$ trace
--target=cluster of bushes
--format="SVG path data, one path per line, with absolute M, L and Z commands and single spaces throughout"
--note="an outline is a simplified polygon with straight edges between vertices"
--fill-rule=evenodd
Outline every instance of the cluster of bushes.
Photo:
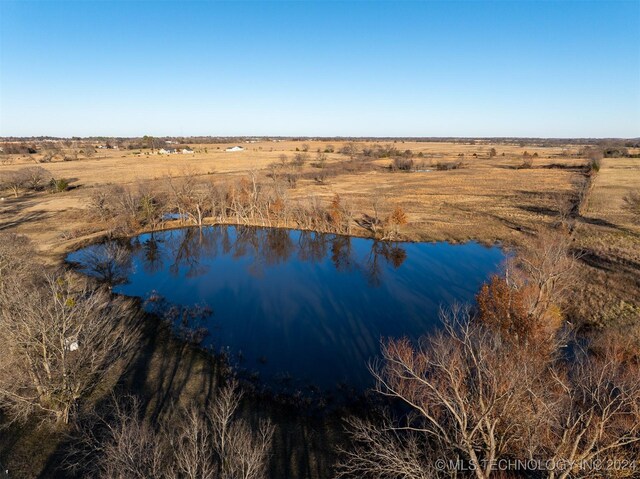
M 3 153 L 8 154 L 34 154 L 38 152 L 37 146 L 34 142 L 29 144 L 25 142 L 5 142 L 0 145 Z
M 635 157 L 640 157 L 640 155 L 638 154 L 633 155 L 629 153 L 628 149 L 626 147 L 614 146 L 608 146 L 603 149 L 603 155 L 605 158 L 628 157 L 628 158 Z
M 594 146 L 589 146 L 582 149 L 579 153 L 580 156 L 585 157 L 589 160 L 607 158 L 635 158 L 640 157 L 640 154 L 633 154 L 629 153 L 628 147 L 621 144 L 604 144 L 606 145 Z
M 53 193 L 65 191 L 69 188 L 69 184 L 68 180 L 62 178 L 58 179 L 54 179 L 49 171 L 41 167 L 26 167 L 15 171 L 3 172 L 0 176 L 0 190 L 8 190 L 17 198 L 20 194 L 28 191 L 37 192 L 45 190 L 48 186 Z
M 446 171 L 460 169 L 464 167 L 465 166 L 463 160 L 457 160 L 453 162 L 437 162 L 435 166 L 436 170 L 441 171 Z
M 394 171 L 412 171 L 414 168 L 414 161 L 410 158 L 402 157 L 394 158 L 390 168 Z

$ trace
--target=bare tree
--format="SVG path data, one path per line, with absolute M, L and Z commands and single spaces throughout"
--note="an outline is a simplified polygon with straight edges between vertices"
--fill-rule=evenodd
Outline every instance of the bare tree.
M 218 431 L 213 431 L 206 415 L 197 407 L 193 406 L 181 412 L 175 432 L 167 434 L 167 440 L 173 451 L 175 471 L 172 476 L 193 479 L 215 479 L 218 475 L 218 466 L 213 445 L 215 435 Z
M 37 160 L 41 163 L 48 163 L 57 157 L 60 153 L 60 149 L 58 145 L 53 143 L 47 145 L 47 147 L 43 151 L 43 155 Z
M 107 478 L 243 479 L 261 479 L 267 477 L 267 468 L 273 432 L 273 428 L 269 422 L 261 422 L 255 432 L 237 411 L 242 396 L 234 380 L 227 385 L 218 389 L 211 403 L 206 407 L 196 404 L 186 407 L 179 407 L 156 422 L 145 421 L 140 401 L 133 397 L 114 400 L 112 410 L 106 418 L 98 416 L 97 423 L 85 427 L 80 445 L 72 450 L 67 461 L 68 468 Z
M 21 170 L 4 173 L 0 179 L 0 184 L 2 188 L 10 190 L 13 194 L 17 199 L 21 191 L 25 188 L 26 184 L 26 177 L 22 170 Z
M 571 363 L 563 363 L 552 369 L 546 393 L 548 399 L 544 403 L 544 425 L 538 429 L 538 435 L 534 437 L 543 441 L 539 446 L 538 457 L 564 467 L 551 470 L 548 477 L 554 479 L 602 477 L 603 473 L 608 477 L 631 477 L 637 470 L 633 462 L 638 456 L 640 441 L 640 367 L 636 364 L 625 364 L 617 361 L 608 353 L 600 357 L 581 351 Z
M 88 204 L 89 210 L 102 221 L 105 221 L 113 216 L 113 204 L 114 200 L 111 195 L 113 190 L 109 188 L 96 188 L 91 194 Z
M 319 168 L 324 168 L 328 159 L 328 158 L 327 154 L 320 151 L 319 150 L 316 154 L 316 160 L 314 166 L 315 166 Z
M 440 477 L 451 477 L 444 471 L 440 471 L 434 464 L 436 458 L 442 457 L 420 433 L 404 430 L 402 426 L 388 417 L 384 417 L 377 423 L 357 418 L 351 418 L 347 420 L 347 426 L 353 445 L 349 448 L 339 448 L 342 458 L 337 467 L 337 477 L 355 477 L 377 479 L 386 479 L 400 477 L 406 479 L 432 479 Z
M 150 183 L 139 183 L 137 187 L 125 186 L 110 186 L 96 189 L 92 194 L 88 205 L 91 212 L 102 221 L 108 221 L 113 231 L 117 231 L 121 233 L 126 233 L 137 230 L 141 227 L 149 227 L 154 230 L 162 223 L 167 203 L 167 192 L 153 187 Z
M 552 198 L 552 200 L 558 213 L 559 221 L 560 225 L 567 231 L 570 232 L 574 229 L 575 221 L 575 212 L 574 203 L 571 197 L 565 194 L 557 193 Z
M 4 352 L 0 358 L 0 395 L 5 413 L 13 420 L 23 420 L 35 412 L 44 413 L 45 417 L 66 423 L 79 400 L 86 396 L 119 361 L 128 357 L 138 338 L 137 318 L 129 302 L 113 298 L 103 289 L 93 290 L 86 281 L 76 280 L 68 273 L 44 273 L 44 279 L 12 277 L 3 279 L 3 287 L 0 299 L 0 349 Z
M 27 188 L 35 191 L 42 190 L 48 182 L 52 177 L 51 173 L 50 173 L 45 169 L 41 167 L 29 167 L 22 170 L 25 180 Z
M 237 412 L 242 396 L 235 381 L 231 381 L 228 385 L 222 388 L 206 412 L 206 417 L 213 432 L 213 449 L 218 459 L 221 479 L 257 479 L 266 476 L 267 461 L 274 429 L 268 421 L 261 421 L 255 434 L 245 421 L 237 418 Z
M 417 349 L 407 340 L 391 341 L 383 346 L 383 362 L 371 367 L 377 382 L 376 392 L 404 402 L 411 412 L 399 423 L 388 418 L 379 432 L 361 423 L 355 423 L 355 439 L 369 451 L 378 453 L 380 457 L 348 455 L 342 470 L 361 473 L 369 477 L 428 477 L 433 469 L 432 460 L 420 453 L 420 444 L 429 444 L 449 459 L 467 461 L 474 465 L 474 474 L 479 479 L 487 479 L 492 474 L 495 461 L 508 455 L 510 451 L 521 446 L 532 426 L 519 418 L 538 417 L 529 391 L 536 388 L 542 369 L 541 365 L 522 360 L 522 351 L 505 347 L 497 334 L 470 321 L 469 312 L 463 308 L 455 308 L 445 316 L 444 330 L 426 338 Z M 399 457 L 409 459 L 406 465 Z
M 177 179 L 170 176 L 167 177 L 167 181 L 171 195 L 171 201 L 170 205 L 177 210 L 178 214 L 181 219 L 187 219 L 196 225 L 201 227 L 205 218 L 211 213 L 211 186 L 210 182 L 198 180 L 197 175 L 193 172 L 187 172 L 182 177 Z
M 340 150 L 340 153 L 348 156 L 353 160 L 358 153 L 358 148 L 357 144 L 353 142 L 349 142 L 342 146 Z
M 571 236 L 551 231 L 541 231 L 534 237 L 530 239 L 511 264 L 512 267 L 507 269 L 507 281 L 519 288 L 527 287 L 530 291 L 528 309 L 528 313 L 533 316 L 543 318 L 553 312 L 554 308 L 562 304 L 568 291 L 576 264 L 576 255 L 571 252 Z
M 98 425 L 93 424 L 84 431 L 85 436 L 84 440 L 89 446 L 81 458 L 73 457 L 66 465 L 68 469 L 90 470 L 96 476 L 106 479 L 160 479 L 168 477 L 169 458 L 171 453 L 169 445 L 159 433 L 148 423 L 141 418 L 141 406 L 137 397 L 127 396 L 117 401 L 113 400 L 113 411 L 109 420 L 100 419 Z M 94 457 L 97 450 L 100 455 Z M 102 433 L 97 435 L 97 431 Z
M 33 261 L 34 251 L 28 239 L 24 236 L 20 236 L 13 233 L 0 233 L 0 298 L 4 296 L 5 289 L 17 278 L 21 279 L 29 276 L 36 267 Z
M 8 172 L 4 173 L 0 179 L 0 183 L 5 188 L 10 189 L 16 198 L 17 198 L 22 190 L 30 190 L 37 191 L 43 189 L 47 182 L 51 179 L 51 175 L 48 171 L 41 167 L 28 167 L 26 168 L 22 168 L 16 171 Z
M 364 214 L 360 223 L 362 226 L 371 231 L 374 237 L 378 237 L 379 233 L 383 230 L 384 225 L 383 216 L 383 209 L 387 199 L 387 195 L 381 190 L 376 190 L 373 194 L 371 199 L 372 215 Z
M 87 143 L 83 145 L 82 152 L 87 159 L 93 157 L 96 153 L 95 149 L 92 144 L 88 143 Z
M 299 152 L 294 155 L 294 158 L 292 162 L 292 165 L 299 169 L 303 167 L 307 162 L 309 158 L 309 154 L 306 152 Z

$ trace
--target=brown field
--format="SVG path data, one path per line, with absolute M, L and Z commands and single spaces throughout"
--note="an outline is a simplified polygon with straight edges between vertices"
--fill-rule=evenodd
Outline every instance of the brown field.
M 568 194 L 581 174 L 570 169 L 549 169 L 548 165 L 559 164 L 578 168 L 586 162 L 582 159 L 562 157 L 562 148 L 525 148 L 496 146 L 499 155 L 490 159 L 488 153 L 492 145 L 463 145 L 440 143 L 405 143 L 396 145 L 401 150 L 410 149 L 415 153 L 423 152 L 426 165 L 457 160 L 464 154 L 465 167 L 461 170 L 418 172 L 390 172 L 384 168 L 392 162 L 386 159 L 376 160 L 371 171 L 351 173 L 345 171 L 322 184 L 310 179 L 303 179 L 288 194 L 295 199 L 313 195 L 327 200 L 337 193 L 354 203 L 357 211 L 369 211 L 373 196 L 382 196 L 393 204 L 400 204 L 408 212 L 410 224 L 404 233 L 408 239 L 465 241 L 469 239 L 515 241 L 520 230 L 532 228 L 541 221 L 549 222 L 548 215 L 535 211 L 536 207 L 551 207 L 557 193 Z M 12 199 L 8 193 L 1 206 L 2 228 L 12 227 L 33 237 L 45 253 L 66 252 L 79 238 L 64 241 L 61 237 L 65 232 L 85 226 L 87 222 L 86 207 L 88 198 L 97 186 L 112 184 L 135 185 L 140 182 L 153 181 L 162 182 L 167 175 L 180 176 L 190 172 L 209 176 L 214 182 L 242 176 L 253 170 L 265 174 L 270 164 L 277 162 L 281 154 L 293 155 L 301 142 L 265 143 L 246 144 L 248 150 L 241 152 L 223 152 L 228 145 L 198 145 L 194 155 L 163 155 L 113 150 L 100 150 L 95 158 L 42 164 L 54 177 L 72 179 L 73 190 L 62 194 Z M 17 156 L 10 165 L 0 165 L 0 172 L 35 165 L 32 159 Z M 522 163 L 521 155 L 525 150 L 540 155 L 534 161 L 534 168 L 519 170 L 512 168 Z M 309 142 L 309 153 L 312 160 L 318 148 L 324 149 L 326 142 Z M 345 161 L 344 154 L 329 154 L 328 164 Z M 304 171 L 313 173 L 314 167 L 306 166 Z

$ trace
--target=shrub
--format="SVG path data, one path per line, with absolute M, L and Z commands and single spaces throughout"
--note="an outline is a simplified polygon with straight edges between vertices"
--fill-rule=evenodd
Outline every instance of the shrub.
M 493 329 L 501 331 L 514 338 L 524 339 L 530 336 L 532 328 L 526 305 L 526 299 L 522 290 L 517 290 L 509 285 L 505 279 L 498 276 L 493 276 L 489 283 L 485 283 L 476 297 L 478 308 L 478 320 Z
M 0 188 L 5 188 L 11 190 L 16 198 L 21 190 L 26 190 L 39 191 L 43 189 L 43 184 L 46 178 L 50 177 L 50 173 L 42 167 L 27 167 L 15 171 L 4 173 L 0 179 Z
M 451 170 L 460 169 L 464 167 L 464 164 L 462 160 L 456 160 L 458 161 L 448 163 L 444 163 L 440 162 L 436 163 L 436 169 L 442 171 L 446 171 Z
M 409 158 L 394 158 L 393 163 L 392 161 L 391 169 L 395 171 L 399 170 L 404 171 L 411 171 L 414 167 L 414 161 Z
M 298 153 L 294 156 L 293 165 L 298 168 L 302 168 L 309 158 L 308 154 L 304 152 L 300 153 Z
M 51 179 L 50 184 L 50 188 L 53 193 L 58 193 L 66 191 L 69 187 L 69 181 L 63 178 L 59 178 L 61 179 Z
M 628 149 L 625 147 L 611 146 L 604 149 L 603 154 L 605 158 L 628 157 L 629 155 Z

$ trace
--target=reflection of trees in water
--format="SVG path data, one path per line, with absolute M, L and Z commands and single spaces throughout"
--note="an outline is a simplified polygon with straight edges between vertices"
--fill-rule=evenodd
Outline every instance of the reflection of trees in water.
M 263 267 L 287 262 L 295 255 L 299 261 L 320 262 L 329 257 L 337 271 L 345 272 L 357 269 L 365 275 L 370 285 L 377 286 L 381 284 L 385 264 L 398 269 L 406 259 L 406 252 L 399 243 L 372 241 L 370 250 L 363 261 L 355 256 L 352 237 L 306 231 L 300 231 L 297 242 L 293 238 L 291 230 L 276 228 L 259 228 L 244 226 L 227 227 L 222 226 L 209 228 L 189 228 L 163 233 L 152 234 L 143 242 L 131 242 L 128 249 L 115 249 L 107 244 L 91 252 L 95 257 L 88 261 L 83 258 L 82 263 L 89 263 L 91 269 L 101 272 L 96 276 L 126 279 L 130 268 L 130 258 L 132 250 L 141 251 L 140 259 L 146 272 L 155 273 L 162 270 L 165 263 L 169 264 L 168 271 L 175 276 L 185 269 L 185 277 L 196 277 L 208 271 L 207 263 L 221 252 L 236 259 L 249 256 L 254 259 L 251 265 L 251 273 L 259 273 Z M 127 269 L 123 261 L 128 263 Z
M 131 273 L 132 265 L 132 255 L 133 247 L 129 242 L 109 241 L 98 245 L 89 247 L 82 251 L 78 258 L 78 261 L 86 273 L 100 281 L 110 285 L 114 285 L 126 283 Z
M 251 264 L 250 269 L 251 273 L 255 275 L 259 275 L 264 267 L 278 264 L 286 262 L 295 251 L 295 246 L 291 238 L 290 231 L 276 228 L 255 228 L 243 226 L 235 226 L 236 236 L 235 241 L 229 240 L 231 244 L 230 250 L 234 258 L 239 258 L 247 255 L 252 256 L 254 260 Z
M 170 234 L 166 242 L 172 262 L 169 267 L 169 271 L 172 275 L 177 276 L 182 268 L 186 269 L 185 277 L 192 278 L 197 277 L 206 273 L 208 269 L 202 262 L 202 258 L 214 258 L 217 254 L 217 244 L 215 228 L 206 229 L 196 228 L 187 228 L 179 231 L 180 234 Z
M 365 263 L 365 274 L 370 285 L 377 286 L 381 285 L 383 272 L 382 265 L 382 259 L 396 269 L 400 267 L 405 260 L 407 255 L 405 250 L 397 243 L 391 243 L 378 241 L 374 241 L 369 254 Z
M 212 228 L 215 229 L 219 229 L 220 240 L 224 255 L 228 255 L 229 254 L 233 246 L 230 233 L 231 227 Z
M 334 235 L 318 233 L 311 231 L 300 231 L 300 234 L 298 244 L 298 258 L 303 261 L 318 262 L 322 260 L 326 257 L 329 247 L 329 243 L 336 238 Z
M 155 238 L 155 233 L 151 233 L 149 238 L 140 245 L 143 251 L 143 262 L 142 260 L 143 267 L 146 273 L 151 274 L 157 273 L 163 269 L 164 263 L 162 251 L 159 240 Z
M 350 237 L 342 236 L 336 236 L 332 242 L 331 247 L 331 259 L 337 271 L 350 271 L 354 263 L 352 256 L 352 243 Z
M 289 231 L 287 230 L 276 228 L 266 230 L 265 240 L 263 248 L 264 255 L 262 255 L 268 265 L 283 263 L 287 261 L 295 251 L 295 246 Z
M 93 262 L 83 261 L 85 269 L 92 269 L 105 279 L 123 280 L 130 276 L 134 254 L 141 270 L 148 276 L 140 283 L 144 289 L 157 282 L 168 297 L 174 298 L 173 292 L 164 288 L 162 279 L 170 275 L 177 277 L 169 285 L 181 283 L 184 276 L 193 277 L 204 273 L 225 275 L 223 268 L 231 266 L 231 276 L 220 284 L 233 290 L 243 291 L 234 281 L 242 280 L 242 273 L 259 271 L 269 265 L 291 262 L 298 271 L 311 271 L 313 277 L 332 278 L 340 285 L 354 278 L 361 285 L 363 278 L 373 289 L 385 281 L 384 274 L 404 264 L 407 254 L 401 244 L 375 241 L 331 234 L 281 229 L 221 226 L 201 229 L 192 228 L 154 233 L 121 243 L 104 244 L 91 249 Z M 324 290 L 324 285 L 317 285 L 317 291 L 305 291 L 300 309 L 304 314 L 321 319 L 305 322 L 306 334 L 323 342 L 323 346 L 335 348 L 341 364 L 350 364 L 360 360 L 366 361 L 379 340 L 379 324 L 362 315 L 369 312 L 356 306 L 349 309 L 350 314 L 335 323 L 326 312 L 350 303 L 341 295 L 342 291 Z M 190 342 L 201 344 L 215 344 L 216 333 L 210 338 L 204 337 L 216 324 L 209 320 L 211 311 L 206 306 L 194 305 L 183 306 L 173 303 L 153 292 L 145 304 L 146 309 L 155 313 L 173 325 L 178 336 Z M 187 304 L 202 299 L 196 279 L 193 292 L 179 290 L 175 300 Z M 326 268 L 329 260 L 333 266 L 319 274 L 313 275 L 313 270 L 318 264 Z M 336 377 L 348 376 L 348 372 L 341 373 L 339 366 L 335 366 Z M 256 305 L 249 314 L 261 307 L 258 299 L 248 298 Z M 240 261 L 233 265 L 233 257 Z M 201 281 L 213 277 L 205 275 Z M 220 254 L 220 262 L 214 259 Z

